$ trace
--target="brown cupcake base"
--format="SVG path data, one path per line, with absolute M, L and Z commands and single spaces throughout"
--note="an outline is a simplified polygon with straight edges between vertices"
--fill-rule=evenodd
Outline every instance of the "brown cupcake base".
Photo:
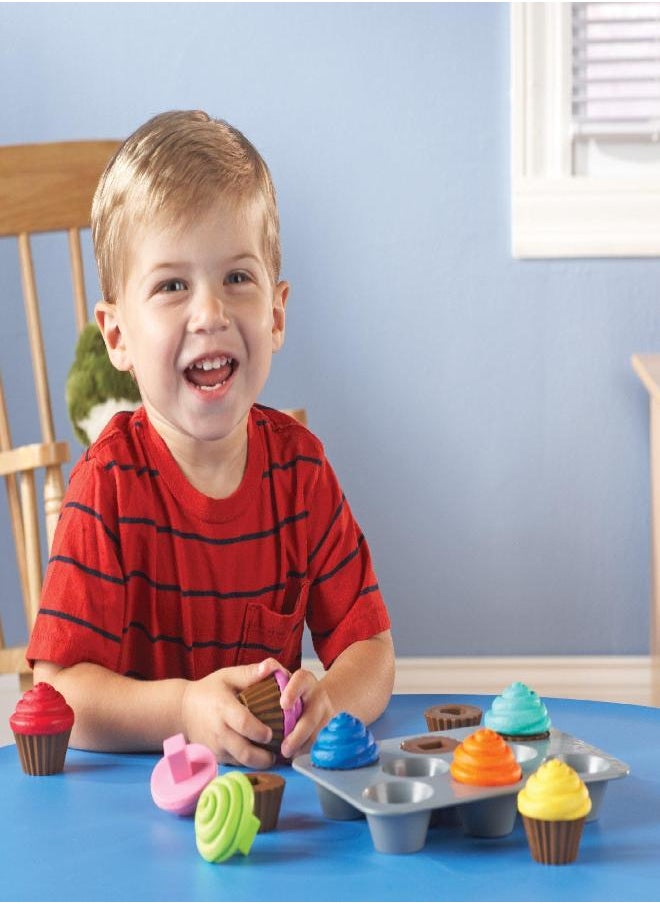
M 561 865 L 574 862 L 577 858 L 581 838 L 586 817 L 570 821 L 551 821 L 535 819 L 523 816 L 523 821 L 532 857 L 536 861 L 544 864 Z
M 71 729 L 58 734 L 30 735 L 14 733 L 17 749 L 23 770 L 27 775 L 42 776 L 56 774 L 63 771 Z
M 459 744 L 459 740 L 445 736 L 428 734 L 404 740 L 400 746 L 402 750 L 412 753 L 430 755 L 453 751 Z
M 247 773 L 246 776 L 253 788 L 254 796 L 254 814 L 260 821 L 259 833 L 264 833 L 276 829 L 285 785 L 285 780 L 277 774 L 263 773 Z
M 547 739 L 550 735 L 550 731 L 547 731 L 535 734 L 522 735 L 506 734 L 501 732 L 497 732 L 504 740 L 516 742 L 535 741 Z
M 426 710 L 424 714 L 429 731 L 439 731 L 471 726 L 481 724 L 482 711 L 479 707 L 467 704 L 449 703 L 435 705 Z
M 270 743 L 256 745 L 268 750 L 273 753 L 279 754 L 284 735 L 284 715 L 280 706 L 281 691 L 275 677 L 271 675 L 257 684 L 251 686 L 238 694 L 239 701 L 249 709 L 251 713 L 271 728 L 272 736 Z

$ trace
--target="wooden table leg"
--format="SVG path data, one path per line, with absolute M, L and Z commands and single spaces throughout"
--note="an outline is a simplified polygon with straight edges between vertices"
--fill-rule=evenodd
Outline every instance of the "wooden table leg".
M 651 396 L 650 403 L 650 458 L 651 480 L 651 582 L 652 588 L 650 618 L 650 653 L 652 657 L 660 660 L 660 402 Z

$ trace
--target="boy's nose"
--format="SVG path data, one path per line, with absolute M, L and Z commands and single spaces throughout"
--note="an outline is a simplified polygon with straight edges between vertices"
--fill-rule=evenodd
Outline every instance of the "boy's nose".
M 228 328 L 230 322 L 225 305 L 220 295 L 211 289 L 205 289 L 197 294 L 193 303 L 193 308 L 190 320 L 190 330 L 195 331 L 209 331 L 224 330 Z

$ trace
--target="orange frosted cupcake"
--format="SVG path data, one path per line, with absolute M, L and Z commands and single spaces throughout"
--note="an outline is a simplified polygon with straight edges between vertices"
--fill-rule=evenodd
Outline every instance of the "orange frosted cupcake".
M 486 786 L 496 786 L 513 784 L 521 780 L 522 770 L 510 746 L 495 732 L 489 729 L 481 729 L 470 735 L 456 748 L 450 770 L 452 776 L 455 780 L 469 785 Z
M 48 775 L 58 773 L 63 770 L 70 735 L 74 720 L 74 713 L 61 694 L 49 684 L 40 682 L 23 695 L 10 719 L 10 726 L 13 731 L 23 770 L 27 775 Z
M 469 736 L 456 748 L 450 770 L 453 779 L 461 784 L 485 787 L 500 787 L 518 784 L 522 777 L 522 770 L 510 746 L 495 732 L 489 729 L 480 729 Z M 497 837 L 508 834 L 512 831 L 516 815 L 516 793 L 478 800 L 459 806 L 459 814 L 466 833 L 485 837 Z

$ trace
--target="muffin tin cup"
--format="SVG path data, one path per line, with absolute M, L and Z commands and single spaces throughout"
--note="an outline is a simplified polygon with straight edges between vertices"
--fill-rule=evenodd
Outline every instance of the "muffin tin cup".
M 317 793 L 323 814 L 329 819 L 340 821 L 346 821 L 364 818 L 364 814 L 341 797 L 322 785 L 317 783 L 316 787 Z
M 522 780 L 514 785 L 488 787 L 468 785 L 454 781 L 449 772 L 454 751 L 445 750 L 434 755 L 403 750 L 402 745 L 409 737 L 381 740 L 379 760 L 368 766 L 350 770 L 332 770 L 312 766 L 309 754 L 296 757 L 292 764 L 294 769 L 312 779 L 316 786 L 323 814 L 329 819 L 348 820 L 366 817 L 374 846 L 380 852 L 390 854 L 414 852 L 424 847 L 430 825 L 441 824 L 448 826 L 460 823 L 466 836 L 501 838 L 511 832 L 515 823 L 517 793 L 524 785 L 529 775 L 547 759 L 556 757 L 564 760 L 575 769 L 588 786 L 592 800 L 591 820 L 597 818 L 601 801 L 609 780 L 623 777 L 630 771 L 627 765 L 578 739 L 553 729 L 549 738 L 537 742 L 511 743 L 512 750 L 523 771 Z M 473 726 L 441 733 L 460 741 L 474 732 Z M 433 747 L 433 739 L 430 735 L 429 746 Z
M 386 760 L 381 767 L 383 772 L 390 775 L 412 779 L 437 776 L 446 774 L 449 770 L 448 760 L 424 756 L 414 755 L 412 756 L 403 756 Z
M 544 750 L 542 746 L 535 747 L 530 744 L 515 742 L 507 742 L 512 750 L 517 761 L 521 767 L 524 776 L 536 770 L 544 758 Z
M 396 816 L 379 816 L 367 814 L 367 820 L 375 850 L 381 853 L 390 854 L 400 854 L 413 853 L 422 849 L 425 845 L 431 814 L 430 810 L 412 813 Z
M 421 780 L 399 781 L 386 779 L 366 788 L 363 793 L 363 799 L 390 806 L 392 812 L 382 815 L 366 813 L 368 823 L 375 849 L 383 853 L 411 853 L 419 850 L 424 846 L 431 815 L 431 809 L 406 812 L 409 805 L 415 805 L 428 800 L 433 794 L 433 787 Z
M 578 773 L 588 789 L 592 805 L 591 810 L 586 819 L 588 823 L 596 821 L 599 817 L 603 800 L 608 784 L 607 780 L 610 767 L 610 761 L 604 756 L 586 752 L 557 754 L 556 758 L 566 763 Z
M 517 813 L 517 792 L 496 799 L 478 800 L 458 808 L 459 819 L 466 835 L 487 838 L 503 837 L 511 833 L 514 827 Z

